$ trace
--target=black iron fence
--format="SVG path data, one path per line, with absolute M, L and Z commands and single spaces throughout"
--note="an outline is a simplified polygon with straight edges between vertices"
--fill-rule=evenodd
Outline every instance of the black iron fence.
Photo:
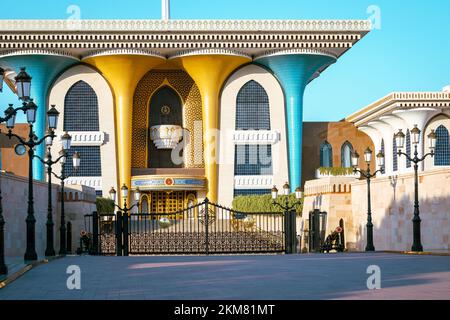
M 286 217 L 284 213 L 247 213 L 235 211 L 210 202 L 206 198 L 204 202 L 180 211 L 168 213 L 132 213 L 124 216 L 120 211 L 115 214 L 99 214 L 95 213 L 85 216 L 86 231 L 90 234 L 92 254 L 107 255 L 119 255 L 206 254 L 272 253 L 280 253 L 290 251 L 295 245 L 295 215 Z

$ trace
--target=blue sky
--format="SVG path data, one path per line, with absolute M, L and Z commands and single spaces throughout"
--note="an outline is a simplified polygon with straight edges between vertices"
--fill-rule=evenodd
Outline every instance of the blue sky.
M 171 0 L 171 18 L 176 19 L 369 19 L 372 14 L 367 12 L 369 6 L 374 5 L 379 8 L 381 15 L 381 28 L 374 30 L 351 49 L 335 64 L 329 68 L 307 88 L 305 95 L 304 121 L 336 121 L 343 118 L 393 91 L 440 91 L 445 86 L 450 84 L 450 20 L 448 16 L 450 9 L 450 1 L 446 0 L 265 0 Z M 80 7 L 81 19 L 159 19 L 161 14 L 161 0 L 69 0 L 23 0 L 21 1 L 3 1 L 0 19 L 64 19 L 72 15 L 66 11 L 71 4 Z M 3 107 L 5 101 L 18 102 L 6 91 L 0 97 Z

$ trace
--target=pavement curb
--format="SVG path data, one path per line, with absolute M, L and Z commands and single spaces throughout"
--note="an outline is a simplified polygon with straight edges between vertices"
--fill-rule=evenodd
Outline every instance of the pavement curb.
M 438 252 L 423 252 L 405 251 L 399 251 L 387 250 L 385 251 L 379 251 L 379 252 L 396 254 L 415 255 L 423 255 L 440 256 L 450 256 L 450 253 Z
M 19 270 L 9 275 L 9 274 L 4 278 L 0 278 L 0 290 L 4 288 L 8 285 L 16 280 L 32 269 L 38 266 L 49 263 L 51 261 L 63 258 L 63 256 L 59 256 L 55 257 L 47 258 L 41 260 L 29 263 L 24 266 Z

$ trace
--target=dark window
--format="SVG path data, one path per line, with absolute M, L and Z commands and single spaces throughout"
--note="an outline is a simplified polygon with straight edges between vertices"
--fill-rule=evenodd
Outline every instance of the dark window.
M 246 175 L 272 175 L 272 150 L 270 145 L 235 145 L 235 176 Z
M 252 189 L 254 190 L 248 189 L 235 189 L 234 192 L 234 197 L 240 196 L 253 195 L 262 195 L 271 194 L 271 190 L 269 189 Z
M 153 126 L 166 125 L 175 125 L 182 126 L 182 103 L 177 93 L 172 88 L 165 86 L 158 90 L 151 99 L 149 111 L 149 127 L 150 131 Z M 176 164 L 172 161 L 172 150 L 168 149 L 157 149 L 153 141 L 149 138 L 148 153 L 148 168 L 182 168 L 184 163 Z M 182 157 L 182 149 L 179 156 Z
M 320 167 L 331 167 L 333 166 L 332 159 L 332 146 L 326 141 L 322 143 L 320 147 Z
M 96 196 L 98 197 L 102 197 L 103 195 L 103 194 L 102 190 L 96 190 Z
M 395 136 L 394 134 L 393 139 L 393 172 L 396 172 L 398 169 L 398 161 L 397 146 Z
M 64 165 L 65 174 L 69 176 L 82 177 L 98 177 L 102 176 L 101 167 L 100 146 L 74 146 L 69 150 L 68 155 L 65 166 Z M 79 153 L 81 160 L 80 167 L 77 172 L 74 171 L 72 157 L 75 151 Z
M 385 150 L 385 146 L 384 139 L 382 139 L 381 144 L 381 150 L 384 155 L 386 155 Z M 383 165 L 381 169 L 381 173 L 384 174 L 385 174 L 386 170 L 385 169 L 385 165 Z
M 435 166 L 449 166 L 450 164 L 450 150 L 449 133 L 447 129 L 447 128 L 442 125 L 436 129 L 436 134 L 437 138 L 436 143 Z
M 406 154 L 410 156 L 411 156 L 411 138 L 409 129 L 408 128 L 406 135 Z M 406 166 L 407 168 L 411 168 L 411 162 L 407 157 L 406 162 Z
M 260 84 L 253 80 L 251 80 L 244 85 L 239 92 L 237 97 L 236 120 L 236 130 L 270 130 L 270 117 L 269 100 L 266 92 Z
M 353 147 L 351 143 L 347 141 L 342 145 L 341 150 L 341 167 L 345 168 L 349 168 L 352 166 L 351 163 L 351 156 L 353 151 Z
M 99 131 L 99 125 L 98 102 L 97 96 L 94 90 L 84 81 L 79 81 L 70 88 L 66 95 L 64 105 L 64 131 Z

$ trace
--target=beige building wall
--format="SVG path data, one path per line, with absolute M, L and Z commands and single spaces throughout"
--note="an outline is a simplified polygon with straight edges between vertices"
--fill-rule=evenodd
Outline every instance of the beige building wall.
M 301 220 L 297 224 L 297 232 L 301 237 L 302 248 L 308 248 L 308 241 L 307 236 L 309 233 L 309 213 L 317 209 L 322 212 L 327 212 L 327 217 L 326 230 L 325 235 L 327 236 L 333 232 L 339 225 L 340 218 L 344 220 L 345 240 L 345 245 L 347 249 L 352 250 L 356 249 L 356 240 L 355 235 L 358 231 L 355 227 L 352 214 L 352 206 L 351 183 L 355 181 L 355 178 L 345 177 L 329 177 L 325 178 L 307 181 L 305 184 L 304 196 L 304 203 Z
M 302 236 L 302 248 L 305 247 L 305 236 L 308 232 L 309 214 L 314 208 L 327 213 L 326 237 L 339 225 L 340 218 L 344 219 L 345 239 L 346 248 L 351 251 L 364 251 L 366 244 L 367 204 L 367 181 L 350 178 L 331 177 L 307 181 L 305 185 L 305 198 L 302 221 L 299 227 L 299 232 Z M 412 245 L 414 201 L 414 173 L 405 173 L 397 176 L 381 176 L 371 181 L 371 196 L 374 244 L 377 251 L 390 250 L 410 251 Z M 438 168 L 419 173 L 419 195 L 422 238 L 422 243 L 425 251 L 442 250 L 450 250 L 450 189 L 450 170 L 446 168 Z
M 431 132 L 431 130 L 436 130 L 439 126 L 444 125 L 442 126 L 446 127 L 450 134 L 450 113 L 448 110 L 447 113 L 443 113 L 438 115 L 430 120 L 428 124 L 424 133 L 424 137 L 427 137 Z M 435 168 L 442 168 L 434 165 L 435 159 L 430 157 L 427 157 L 424 164 L 424 169 L 427 170 Z M 425 144 L 425 148 L 424 152 L 427 153 L 430 151 L 428 147 L 428 142 L 427 140 Z M 450 165 L 446 167 L 450 169 Z M 412 147 L 412 151 L 413 153 L 413 149 Z
M 406 173 L 398 176 L 380 177 L 372 181 L 372 213 L 374 228 L 374 243 L 376 250 L 411 250 L 412 243 L 413 225 L 412 221 L 414 208 L 414 173 Z M 440 168 L 419 173 L 419 195 L 422 238 L 422 244 L 425 251 L 436 250 L 450 250 L 450 170 L 446 168 Z M 352 183 L 352 212 L 354 224 L 357 250 L 364 250 L 366 241 L 367 201 L 366 195 L 367 189 L 365 180 Z
M 101 155 L 101 163 L 102 177 L 78 177 L 69 179 L 68 184 L 77 184 L 86 185 L 102 191 L 104 197 L 108 197 L 108 192 L 112 186 L 118 191 L 117 180 L 116 141 L 114 119 L 114 102 L 111 90 L 105 79 L 96 70 L 84 65 L 78 65 L 64 72 L 56 81 L 51 90 L 49 97 L 49 105 L 56 105 L 56 109 L 61 113 L 58 122 L 57 137 L 54 144 L 58 146 L 52 148 L 52 158 L 56 158 L 60 149 L 60 138 L 63 134 L 64 122 L 64 105 L 65 97 L 69 89 L 76 83 L 81 80 L 90 85 L 97 95 L 99 111 L 99 132 L 79 132 L 71 133 L 73 138 L 72 145 L 100 145 Z M 60 167 L 58 163 L 54 168 L 55 172 L 60 172 Z M 81 166 L 83 166 L 83 155 L 81 155 Z
M 27 178 L 9 174 L 0 173 L 0 179 L 3 201 L 3 214 L 5 221 L 5 255 L 9 257 L 23 257 L 26 250 L 26 224 L 25 220 L 27 216 L 28 182 Z M 92 188 L 81 186 L 72 186 L 65 189 L 66 196 L 65 211 L 66 223 L 70 221 L 72 224 L 72 253 L 75 253 L 79 245 L 79 235 L 81 230 L 85 228 L 84 219 L 84 215 L 92 213 L 95 209 L 95 192 Z M 34 207 L 36 223 L 35 227 L 36 237 L 36 251 L 39 257 L 44 257 L 46 246 L 46 228 L 48 201 L 48 184 L 38 181 L 34 181 Z M 59 200 L 60 189 L 58 184 L 52 184 L 52 207 L 54 227 L 54 247 L 56 252 L 58 252 L 60 243 L 59 236 L 61 204 Z
M 271 125 L 270 137 L 276 136 L 277 141 L 272 144 L 272 155 L 273 175 L 255 178 L 250 176 L 248 180 L 249 185 L 248 189 L 271 189 L 274 184 L 280 188 L 288 180 L 287 143 L 285 123 L 285 116 L 284 97 L 282 89 L 280 85 L 273 75 L 266 70 L 256 65 L 248 65 L 235 72 L 229 79 L 224 87 L 221 98 L 220 131 L 219 172 L 219 203 L 226 206 L 231 206 L 233 198 L 235 185 L 234 166 L 235 148 L 234 136 L 235 132 L 236 108 L 236 104 L 237 96 L 241 88 L 248 82 L 253 80 L 259 83 L 265 90 L 269 98 Z M 258 141 L 250 141 L 254 144 L 258 144 Z

